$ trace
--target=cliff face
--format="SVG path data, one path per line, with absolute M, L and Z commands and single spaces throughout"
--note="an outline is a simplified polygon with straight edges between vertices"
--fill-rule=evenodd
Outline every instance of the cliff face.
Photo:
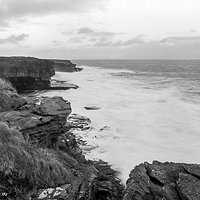
M 40 59 L 35 58 L 31 57 L 0 57 L 0 78 L 3 78 L 9 80 L 12 84 L 18 91 L 31 90 L 44 89 L 50 87 L 50 78 L 55 74 L 54 67 L 54 62 L 50 60 Z

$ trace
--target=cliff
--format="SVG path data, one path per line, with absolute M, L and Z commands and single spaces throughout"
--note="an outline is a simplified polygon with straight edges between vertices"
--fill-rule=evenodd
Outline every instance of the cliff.
M 0 182 L 0 199 L 7 199 L 14 200 L 63 199 L 71 200 L 86 199 L 90 200 L 99 199 L 106 199 L 110 198 L 114 200 L 120 200 L 122 197 L 122 191 L 123 187 L 116 178 L 116 172 L 106 163 L 101 161 L 97 162 L 87 161 L 83 155 L 81 150 L 78 145 L 75 137 L 69 130 L 76 128 L 80 129 L 80 124 L 86 124 L 83 117 L 76 115 L 69 116 L 71 112 L 71 106 L 69 102 L 59 97 L 41 97 L 31 96 L 23 98 L 19 96 L 14 88 L 7 82 L 0 79 L 0 92 L 5 95 L 9 90 L 9 95 L 1 102 L 0 107 L 3 107 L 0 111 L 0 173 L 1 177 Z M 20 103 L 16 106 L 11 102 L 14 95 Z
M 50 86 L 50 78 L 55 74 L 54 67 L 54 62 L 50 60 L 40 59 L 35 58 L 31 57 L 0 57 L 0 78 L 3 78 L 9 80 L 12 84 L 17 90 L 17 91 L 32 90 L 42 89 L 49 88 Z
M 88 129 L 90 121 L 87 117 L 71 114 L 71 103 L 60 97 L 41 97 L 33 96 L 21 97 L 8 81 L 19 77 L 24 79 L 27 75 L 37 81 L 38 76 L 42 79 L 55 73 L 52 67 L 55 64 L 49 61 L 32 58 L 12 57 L 10 58 L 1 58 L 0 66 L 1 76 L 7 80 L 0 79 L 0 177 L 0 199 L 19 200 L 56 200 L 102 200 L 106 199 L 115 200 L 200 200 L 200 165 L 196 164 L 175 163 L 169 162 L 162 163 L 155 160 L 152 164 L 145 162 L 135 167 L 131 172 L 125 188 L 121 185 L 120 180 L 116 178 L 117 174 L 109 165 L 101 160 L 97 162 L 86 160 L 77 142 L 75 135 L 73 135 L 72 130 Z M 26 63 L 28 67 L 24 68 L 22 63 Z M 48 75 L 45 74 L 45 67 Z
M 75 63 L 74 65 L 71 61 L 67 60 L 54 60 L 55 63 L 54 66 L 55 71 L 66 72 L 75 72 L 80 71 L 83 69 L 81 68 L 77 68 Z

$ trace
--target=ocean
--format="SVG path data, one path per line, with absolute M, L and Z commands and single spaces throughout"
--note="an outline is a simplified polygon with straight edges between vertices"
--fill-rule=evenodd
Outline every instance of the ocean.
M 146 161 L 151 163 L 153 160 L 192 163 L 200 163 L 200 64 L 200 60 L 74 60 L 73 62 L 84 69 L 80 72 L 72 73 L 56 72 L 55 79 L 62 80 L 79 85 L 79 89 L 75 90 L 73 89 L 65 91 L 48 91 L 42 94 L 49 96 L 61 96 L 72 103 L 72 112 L 89 117 L 91 121 L 92 130 L 76 132 L 77 137 L 80 137 L 87 142 L 87 146 L 82 147 L 87 158 L 92 159 L 102 159 L 110 163 L 114 169 L 119 170 L 119 177 L 124 184 L 131 170 L 136 165 Z M 87 110 L 83 107 L 92 105 L 102 108 L 98 110 Z

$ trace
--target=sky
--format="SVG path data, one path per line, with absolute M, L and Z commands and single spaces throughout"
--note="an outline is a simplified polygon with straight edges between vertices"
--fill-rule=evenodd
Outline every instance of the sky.
M 0 56 L 20 55 L 27 56 L 33 56 L 41 58 L 83 59 L 200 59 L 200 0 L 0 0 Z

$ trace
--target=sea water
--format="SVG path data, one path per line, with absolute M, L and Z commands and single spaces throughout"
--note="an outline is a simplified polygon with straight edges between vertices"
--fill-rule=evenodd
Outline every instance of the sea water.
M 134 166 L 145 161 L 151 162 L 154 160 L 193 163 L 200 163 L 200 61 L 196 60 L 81 60 L 76 60 L 77 65 L 83 68 L 82 72 L 72 73 L 56 72 L 55 79 L 67 81 L 78 85 L 79 89 L 73 89 L 65 91 L 49 91 L 42 95 L 54 96 L 58 95 L 71 102 L 73 111 L 75 113 L 91 118 L 93 130 L 78 133 L 77 137 L 81 137 L 88 143 L 84 150 L 86 157 L 92 159 L 102 159 L 108 162 L 116 169 L 120 172 L 119 176 L 124 183 Z M 98 110 L 86 110 L 84 106 L 96 106 L 102 108 Z

